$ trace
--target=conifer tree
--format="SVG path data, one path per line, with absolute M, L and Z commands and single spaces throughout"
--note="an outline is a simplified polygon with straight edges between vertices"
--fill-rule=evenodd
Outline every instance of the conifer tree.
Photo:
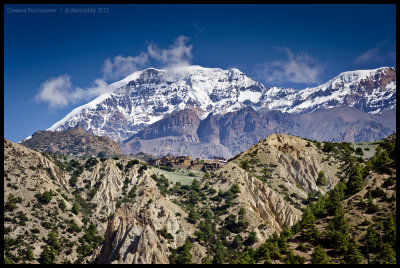
M 372 226 L 368 226 L 367 231 L 363 239 L 364 240 L 369 251 L 373 251 L 377 249 L 379 241 L 379 234 L 374 230 Z
M 56 230 L 52 230 L 48 235 L 48 241 L 49 245 L 53 247 L 57 250 L 61 248 L 61 245 L 58 239 L 58 235 L 59 235 L 57 231 Z
M 194 206 L 190 205 L 192 206 L 189 206 L 189 210 L 188 221 L 193 224 L 197 222 L 197 221 L 200 217 L 199 213 L 195 210 Z
M 358 192 L 362 189 L 363 183 L 363 170 L 360 163 L 358 162 L 356 162 L 350 172 L 348 180 L 346 187 L 346 192 L 348 195 L 352 195 Z
M 371 192 L 369 189 L 368 194 L 367 211 L 365 212 L 370 213 L 374 213 L 378 211 L 378 205 L 376 205 L 373 201 L 372 194 L 371 196 Z
M 384 224 L 385 230 L 383 237 L 384 241 L 388 243 L 390 243 L 394 246 L 395 246 L 396 240 L 396 225 L 394 216 L 391 213 L 388 218 L 385 222 Z
M 330 236 L 332 245 L 335 250 L 344 254 L 347 250 L 349 234 L 349 226 L 345 217 L 345 211 L 340 204 L 337 208 L 335 212 L 334 218 L 329 222 L 327 227 L 329 236 Z
M 311 255 L 311 264 L 329 264 L 329 258 L 325 251 L 322 247 L 321 245 L 317 245 L 317 247 L 316 247 Z
M 339 182 L 335 187 L 334 189 L 329 192 L 329 197 L 326 204 L 327 208 L 328 214 L 333 215 L 338 207 L 341 206 L 341 202 L 344 198 L 344 193 L 346 189 L 346 184 L 343 182 Z
M 374 259 L 374 264 L 396 264 L 396 253 L 394 249 L 388 244 L 383 244 L 382 250 L 377 254 L 375 260 Z
M 222 264 L 224 262 L 225 258 L 225 249 L 222 243 L 220 242 L 218 242 L 215 248 L 212 263 L 218 264 Z
M 349 264 L 361 264 L 364 259 L 364 258 L 359 249 L 359 245 L 356 240 L 352 237 L 349 242 L 345 258 L 346 263 Z
M 186 239 L 185 244 L 172 251 L 172 253 L 169 257 L 169 263 L 172 264 L 191 264 L 192 260 L 192 256 L 190 253 L 190 251 L 192 247 L 192 245 L 189 239 Z
M 56 257 L 58 253 L 53 247 L 50 247 L 47 245 L 46 244 L 40 256 L 41 259 L 43 264 L 54 264 L 56 260 Z
M 308 242 L 313 242 L 317 239 L 319 234 L 317 229 L 315 225 L 315 217 L 310 208 L 307 208 L 304 212 L 302 216 L 301 225 L 302 229 L 301 232 L 301 236 L 305 238 Z

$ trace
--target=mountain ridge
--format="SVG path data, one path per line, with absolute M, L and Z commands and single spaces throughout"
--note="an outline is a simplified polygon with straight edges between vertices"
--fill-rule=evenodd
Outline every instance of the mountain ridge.
M 394 109 L 396 105 L 395 67 L 383 67 L 371 70 L 364 70 L 344 72 L 320 86 L 300 90 L 272 87 L 268 88 L 235 68 L 224 70 L 217 68 L 207 68 L 199 66 L 188 66 L 174 69 L 159 69 L 151 68 L 133 73 L 120 81 L 111 84 L 108 92 L 86 104 L 76 108 L 62 119 L 51 126 L 48 130 L 53 131 L 64 130 L 75 126 L 79 123 L 86 132 L 90 130 L 96 135 L 106 136 L 116 141 L 121 142 L 163 118 L 174 111 L 182 110 L 189 106 L 196 106 L 201 112 L 201 119 L 206 118 L 211 112 L 215 115 L 222 115 L 250 106 L 257 110 L 278 110 L 291 114 L 301 114 L 310 113 L 319 109 L 325 109 L 343 105 L 356 108 L 371 114 L 379 114 L 388 109 Z

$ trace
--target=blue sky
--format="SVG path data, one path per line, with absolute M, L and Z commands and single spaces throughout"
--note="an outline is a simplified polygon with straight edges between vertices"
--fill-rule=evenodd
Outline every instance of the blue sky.
M 192 64 L 225 69 L 235 67 L 268 86 L 291 87 L 301 89 L 323 83 L 344 71 L 377 68 L 383 66 L 395 66 L 396 44 L 396 5 L 380 5 L 4 5 L 4 137 L 17 143 L 37 130 L 44 130 L 62 118 L 74 108 L 90 101 L 103 91 L 106 85 L 119 80 L 131 72 L 149 67 L 163 68 L 175 65 Z M 80 8 L 96 8 L 96 14 L 88 13 Z M 107 8 L 106 13 L 100 13 L 98 8 Z

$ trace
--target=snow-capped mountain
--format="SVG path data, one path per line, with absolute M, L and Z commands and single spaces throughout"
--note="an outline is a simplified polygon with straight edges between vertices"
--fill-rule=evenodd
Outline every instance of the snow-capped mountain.
M 189 106 L 198 107 L 203 119 L 210 113 L 222 114 L 240 109 L 250 104 L 257 106 L 261 97 L 267 90 L 264 85 L 250 78 L 235 68 L 224 70 L 216 68 L 205 68 L 198 66 L 188 66 L 174 69 L 162 70 L 151 68 L 134 73 L 126 78 L 110 86 L 110 92 L 104 94 L 87 104 L 77 108 L 47 130 L 60 131 L 78 125 L 85 130 L 94 134 L 107 136 L 116 141 L 121 141 L 136 133 L 145 127 L 163 118 L 167 114 L 177 110 L 181 110 Z
M 283 112 L 294 113 L 308 113 L 321 108 L 331 108 L 341 106 L 355 107 L 365 112 L 374 114 L 380 113 L 384 110 L 392 109 L 396 107 L 396 72 L 395 68 L 383 67 L 379 69 L 350 71 L 342 73 L 325 83 L 319 86 L 302 90 L 296 90 L 284 89 L 273 87 L 268 90 L 263 98 L 264 106 L 271 110 L 279 110 Z
M 200 119 L 204 119 L 211 113 L 215 115 L 223 115 L 230 112 L 234 112 L 249 106 L 256 110 L 278 110 L 285 113 L 300 114 L 309 113 L 319 109 L 326 109 L 341 106 L 353 107 L 367 113 L 381 113 L 385 110 L 396 108 L 396 68 L 384 67 L 380 69 L 345 72 L 320 86 L 301 90 L 274 87 L 268 88 L 234 68 L 227 70 L 216 68 L 206 68 L 198 66 L 187 66 L 178 68 L 161 70 L 152 68 L 136 72 L 118 82 L 111 84 L 108 92 L 100 96 L 87 104 L 75 109 L 61 120 L 47 130 L 59 131 L 78 126 L 92 134 L 97 135 L 107 136 L 116 141 L 120 142 L 139 132 L 147 126 L 160 120 L 166 115 L 187 108 L 196 108 Z

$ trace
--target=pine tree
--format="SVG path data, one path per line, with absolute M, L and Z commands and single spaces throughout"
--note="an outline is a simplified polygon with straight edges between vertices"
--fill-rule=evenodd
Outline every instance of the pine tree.
M 215 248 L 212 263 L 217 264 L 222 264 L 224 262 L 225 258 L 225 249 L 222 243 L 220 242 L 218 242 Z
M 378 156 L 377 163 L 378 166 L 382 165 L 390 161 L 390 159 L 387 152 L 386 151 L 382 151 Z
M 350 172 L 348 180 L 346 187 L 346 192 L 348 195 L 352 195 L 358 192 L 362 189 L 363 183 L 363 170 L 361 164 L 358 162 L 356 162 Z
M 189 206 L 189 210 L 188 221 L 191 223 L 195 224 L 200 217 L 199 213 L 195 210 L 194 206 Z
M 330 262 L 329 258 L 325 251 L 322 247 L 323 246 L 317 245 L 317 247 L 316 247 L 311 255 L 311 264 L 329 264 Z
M 239 259 L 238 259 L 236 263 L 239 264 L 256 264 L 256 260 L 254 258 L 254 250 L 251 248 L 249 248 L 245 253 L 241 255 Z
M 58 239 L 58 235 L 59 235 L 57 231 L 56 230 L 52 230 L 48 235 L 48 241 L 49 245 L 53 247 L 53 248 L 57 250 L 61 248 L 61 245 Z
M 252 246 L 253 244 L 257 242 L 257 236 L 256 232 L 253 231 L 249 233 L 249 235 L 245 241 L 244 240 L 244 245 L 248 246 Z
M 232 248 L 236 249 L 240 249 L 242 247 L 242 243 L 243 239 L 240 235 L 236 235 L 233 240 L 231 246 Z
M 394 249 L 388 244 L 384 244 L 381 251 L 378 253 L 374 261 L 374 264 L 396 264 L 396 253 Z
M 329 222 L 327 227 L 329 236 L 330 236 L 332 245 L 335 250 L 344 254 L 347 250 L 349 234 L 349 226 L 345 217 L 345 211 L 340 204 L 337 208 L 335 212 L 334 218 Z
M 46 244 L 40 256 L 43 264 L 54 264 L 56 260 L 56 257 L 58 253 L 53 247 L 50 247 L 47 245 Z
M 315 217 L 310 208 L 307 208 L 304 212 L 302 216 L 301 225 L 302 228 L 301 235 L 303 237 L 309 242 L 315 242 L 319 235 L 319 233 L 315 225 Z
M 33 260 L 35 259 L 34 256 L 33 249 L 35 248 L 29 245 L 27 245 L 26 248 L 26 252 L 25 252 L 27 260 Z
M 384 233 L 383 238 L 385 242 L 390 243 L 394 246 L 395 246 L 396 240 L 396 225 L 394 216 L 391 213 L 388 218 L 384 223 L 385 230 Z
M 366 212 L 371 214 L 377 212 L 378 210 L 378 205 L 374 204 L 373 199 L 371 193 L 370 189 L 369 191 L 368 189 L 368 195 L 367 210 Z
M 177 259 L 178 263 L 183 264 L 191 264 L 192 258 L 192 254 L 191 256 L 190 251 L 192 247 L 192 245 L 189 239 L 187 239 L 181 249 L 181 251 Z
M 335 187 L 334 189 L 329 192 L 329 197 L 326 204 L 327 210 L 329 215 L 334 215 L 335 212 L 338 207 L 341 206 L 341 202 L 344 198 L 344 193 L 346 190 L 346 184 L 343 182 L 339 182 Z
M 374 230 L 372 226 L 368 226 L 367 231 L 363 239 L 364 240 L 369 251 L 373 251 L 377 249 L 379 241 L 379 234 Z
M 263 243 L 256 251 L 255 256 L 256 262 L 258 262 L 264 259 L 269 261 L 270 263 L 270 246 L 269 248 L 270 243 L 266 242 L 267 243 Z
M 192 247 L 192 245 L 189 239 L 186 239 L 185 244 L 172 251 L 171 255 L 169 257 L 169 263 L 172 264 L 191 264 L 192 260 L 192 256 L 190 253 L 190 251 Z
M 306 259 L 298 255 L 295 255 L 292 250 L 289 250 L 287 255 L 285 259 L 285 263 L 288 264 L 304 264 L 305 260 Z
M 364 259 L 364 258 L 359 249 L 359 245 L 353 236 L 349 241 L 345 259 L 345 260 L 347 264 L 361 264 Z

